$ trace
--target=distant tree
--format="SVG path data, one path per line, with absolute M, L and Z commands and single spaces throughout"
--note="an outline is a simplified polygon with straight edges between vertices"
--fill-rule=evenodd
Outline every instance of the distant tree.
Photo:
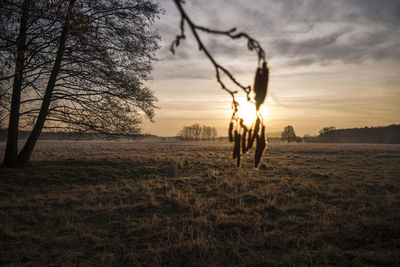
M 177 135 L 180 139 L 185 140 L 195 140 L 204 139 L 211 140 L 216 138 L 217 136 L 217 131 L 215 127 L 203 126 L 202 127 L 198 124 L 194 124 L 190 126 L 185 126 L 179 131 Z
M 341 129 L 337 129 L 329 131 L 325 131 L 319 135 L 319 141 L 324 142 L 331 142 L 336 143 L 340 142 L 345 143 L 400 143 L 400 125 L 392 125 L 384 127 L 369 127 L 357 128 Z
M 294 130 L 292 126 L 291 125 L 287 125 L 289 126 L 286 126 L 281 134 L 282 139 L 289 141 L 287 142 L 296 141 L 296 135 Z
M 193 140 L 195 139 L 194 130 L 193 126 L 184 126 L 178 133 L 177 135 L 180 139 L 185 140 Z
M 183 140 L 188 139 L 190 138 L 189 131 L 188 127 L 186 126 L 185 126 L 177 133 L 177 137 Z
M 336 127 L 335 126 L 331 126 L 329 127 L 325 127 L 318 132 L 320 133 L 318 134 L 323 135 L 329 132 L 336 130 Z
M 202 127 L 201 138 L 203 139 L 210 140 L 214 140 L 217 136 L 217 131 L 215 127 L 203 126 Z
M 159 4 L 153 0 L 106 0 L 102 1 L 82 0 L 7 0 L 0 3 L 0 108 L 6 111 L 9 124 L 4 166 L 12 166 L 27 163 L 43 128 L 62 129 L 66 131 L 77 131 L 112 135 L 116 134 L 137 135 L 140 131 L 140 123 L 139 114 L 143 114 L 152 120 L 156 100 L 151 90 L 144 86 L 142 81 L 150 79 L 151 64 L 159 36 L 150 27 L 154 19 L 160 11 Z M 19 155 L 17 154 L 18 132 L 20 127 L 32 130 Z
M 201 136 L 202 131 L 202 127 L 198 124 L 196 124 L 198 123 L 194 124 L 191 126 L 193 135 L 193 137 L 195 140 L 199 140 Z
M 202 127 L 201 138 L 204 139 L 210 139 L 211 137 L 211 127 L 210 127 L 203 125 Z
M 214 127 L 212 127 L 212 131 L 211 136 L 212 140 L 214 140 L 218 137 L 218 133 L 216 128 Z

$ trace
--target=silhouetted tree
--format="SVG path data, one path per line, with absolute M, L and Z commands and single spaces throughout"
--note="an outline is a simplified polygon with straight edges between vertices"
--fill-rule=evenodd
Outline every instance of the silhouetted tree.
M 336 130 L 336 127 L 335 126 L 331 126 L 329 127 L 325 127 L 319 131 L 320 136 L 321 135 L 325 135 L 324 134 L 329 132 L 332 131 Z
M 179 131 L 177 135 L 180 139 L 185 140 L 199 140 L 200 138 L 210 140 L 215 139 L 217 136 L 217 131 L 215 127 L 203 126 L 202 127 L 198 124 L 194 124 L 190 126 L 185 126 Z
M 192 124 L 192 129 L 193 137 L 195 140 L 199 140 L 201 136 L 201 133 L 202 129 L 200 125 L 198 124 L 194 124 L 193 126 Z
M 217 131 L 215 127 L 203 126 L 202 125 L 201 138 L 203 139 L 212 140 L 216 138 L 217 136 Z
M 211 132 L 212 130 L 211 136 L 212 140 L 214 140 L 218 137 L 218 133 L 216 128 L 214 127 L 212 127 L 212 128 Z
M 140 123 L 139 114 L 142 113 L 150 119 L 153 118 L 156 99 L 151 91 L 143 85 L 142 81 L 150 78 L 151 64 L 159 37 L 150 27 L 155 17 L 160 11 L 159 4 L 152 0 L 104 0 L 100 1 L 84 0 L 55 1 L 39 0 L 6 0 L 0 4 L 0 49 L 1 89 L 0 96 L 1 108 L 8 113 L 9 124 L 4 166 L 12 166 L 27 163 L 43 127 L 109 135 L 117 134 L 136 135 L 140 132 Z M 17 156 L 18 131 L 20 127 L 32 130 L 21 152 Z
M 296 141 L 296 135 L 294 130 L 292 126 L 290 125 L 289 125 L 285 127 L 281 135 L 282 139 L 289 141 L 287 142 Z
M 323 142 L 328 142 L 339 143 L 337 142 L 346 143 L 400 143 L 400 125 L 391 125 L 384 127 L 371 127 L 343 129 L 334 129 L 327 131 L 322 131 L 318 137 L 318 141 Z M 325 129 L 330 127 L 326 127 Z
M 193 124 L 195 125 L 188 126 L 184 126 L 178 134 L 178 138 L 179 137 L 184 140 L 193 140 L 197 138 L 197 130 L 201 127 L 197 124 Z

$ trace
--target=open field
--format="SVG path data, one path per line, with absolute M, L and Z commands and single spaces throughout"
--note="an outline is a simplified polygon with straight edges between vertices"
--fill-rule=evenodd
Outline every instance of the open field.
M 31 165 L 21 169 L 0 169 L 0 265 L 65 265 L 143 266 L 174 265 L 216 266 L 255 265 L 280 266 L 373 265 L 400 266 L 400 145 L 334 144 L 272 144 L 264 157 L 264 163 L 258 171 L 252 169 L 251 155 L 245 157 L 243 167 L 237 170 L 231 158 L 231 144 L 223 142 L 207 143 L 63 142 L 40 142 L 36 148 Z M 4 142 L 0 146 L 4 151 Z

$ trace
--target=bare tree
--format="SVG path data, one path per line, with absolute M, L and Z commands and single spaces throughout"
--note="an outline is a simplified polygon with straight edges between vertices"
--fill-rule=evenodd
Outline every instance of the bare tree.
M 290 125 L 289 125 L 285 127 L 281 135 L 282 139 L 289 141 L 287 142 L 296 141 L 296 135 L 294 130 L 292 126 Z
M 210 127 L 204 126 L 202 127 L 197 123 L 190 126 L 185 126 L 178 132 L 177 136 L 184 140 L 200 140 L 200 138 L 204 138 L 204 136 L 206 133 L 204 132 L 206 128 L 212 128 Z
M 185 126 L 177 133 L 177 137 L 183 140 L 188 140 L 190 138 L 190 134 L 189 129 L 187 126 Z
M 156 99 L 151 90 L 143 85 L 144 80 L 150 79 L 151 64 L 159 37 L 150 27 L 155 18 L 160 11 L 159 4 L 152 0 L 105 0 L 101 1 L 81 0 L 57 1 L 35 0 L 8 0 L 0 5 L 0 66 L 2 70 L 0 80 L 1 89 L 0 96 L 1 108 L 7 112 L 9 121 L 7 145 L 3 166 L 13 166 L 28 162 L 37 140 L 43 128 L 96 133 L 107 135 L 121 134 L 136 135 L 140 132 L 140 115 L 144 113 L 149 119 L 153 118 Z M 21 152 L 17 156 L 18 128 L 31 129 L 31 133 Z
M 201 126 L 197 123 L 193 125 L 192 124 L 192 128 L 193 136 L 195 140 L 199 140 L 201 136 L 202 130 Z
M 210 140 L 211 138 L 211 131 L 212 127 L 210 127 L 203 125 L 202 127 L 201 138 L 204 139 Z
M 218 137 L 218 133 L 216 128 L 214 127 L 212 127 L 211 132 L 211 136 L 212 140 L 214 140 Z
M 214 140 L 217 136 L 217 131 L 215 127 L 212 127 L 203 125 L 202 128 L 201 134 L 201 138 L 207 140 Z
M 177 135 L 180 139 L 185 140 L 211 140 L 216 138 L 217 136 L 217 131 L 215 127 L 205 126 L 206 125 L 201 126 L 197 123 L 190 126 L 185 126 L 179 131 Z

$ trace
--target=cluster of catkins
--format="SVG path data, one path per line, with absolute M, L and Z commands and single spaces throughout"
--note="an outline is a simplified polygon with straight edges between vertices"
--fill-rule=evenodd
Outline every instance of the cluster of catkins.
M 265 127 L 261 121 L 259 116 L 256 121 L 249 130 L 243 123 L 243 119 L 239 119 L 239 127 L 235 127 L 238 129 L 233 130 L 234 126 L 234 122 L 230 122 L 229 129 L 229 138 L 230 142 L 234 142 L 233 155 L 233 159 L 236 159 L 237 163 L 237 167 L 239 167 L 241 159 L 241 154 L 245 154 L 252 148 L 255 140 L 256 146 L 254 158 L 254 167 L 258 169 L 261 159 L 262 155 L 266 147 L 265 132 Z
M 247 153 L 253 146 L 254 141 L 256 142 L 256 146 L 254 158 L 254 167 L 258 168 L 260 164 L 263 153 L 266 147 L 265 132 L 265 127 L 259 115 L 256 120 L 249 129 L 243 124 L 243 119 L 239 118 L 231 121 L 229 127 L 229 138 L 230 142 L 234 142 L 233 155 L 233 159 L 236 159 L 238 168 L 240 166 L 241 154 Z M 259 109 L 265 100 L 267 93 L 269 74 L 269 70 L 265 61 L 263 62 L 262 67 L 256 70 L 254 85 L 253 90 L 254 89 L 256 110 L 258 114 L 259 114 Z

